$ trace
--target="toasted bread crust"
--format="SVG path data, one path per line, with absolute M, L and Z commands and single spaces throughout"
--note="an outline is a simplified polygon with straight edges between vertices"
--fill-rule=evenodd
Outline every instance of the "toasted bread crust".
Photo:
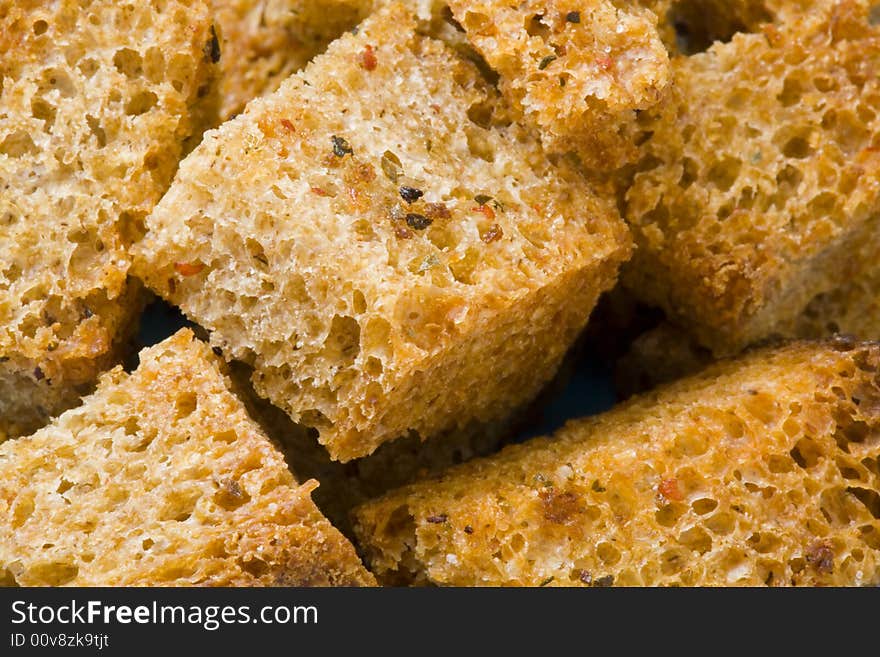
M 381 444 L 414 431 L 425 437 L 477 421 L 496 421 L 535 395 L 552 374 L 588 316 L 600 292 L 613 284 L 619 263 L 630 253 L 626 229 L 614 210 L 566 165 L 552 166 L 537 143 L 505 120 L 504 105 L 474 67 L 438 40 L 417 34 L 415 17 L 395 3 L 372 16 L 269 97 L 252 102 L 243 115 L 208 134 L 201 146 L 183 163 L 176 182 L 148 220 L 149 234 L 136 248 L 138 272 L 151 287 L 209 330 L 226 357 L 253 365 L 256 390 L 303 424 L 316 427 L 334 458 L 345 461 L 371 453 Z
M 142 353 L 140 367 L 130 376 L 118 368 L 103 376 L 98 389 L 81 407 L 70 411 L 34 435 L 0 445 L 0 572 L 19 585 L 141 586 L 178 585 L 245 586 L 274 585 L 370 585 L 374 580 L 362 567 L 352 547 L 317 510 L 309 495 L 318 482 L 296 483 L 281 454 L 249 417 L 240 401 L 229 392 L 221 361 L 186 329 Z
M 212 66 L 204 51 L 210 40 L 211 17 L 204 2 L 174 0 L 159 13 L 146 3 L 58 0 L 43 2 L 0 2 L 0 180 L 4 181 L 0 200 L 0 438 L 29 431 L 70 405 L 94 382 L 99 371 L 114 363 L 140 308 L 140 285 L 129 281 L 127 247 L 140 234 L 143 219 L 168 186 L 187 141 L 202 129 L 194 119 L 206 97 Z
M 629 402 L 597 418 L 572 422 L 555 436 L 508 448 L 495 457 L 468 463 L 435 480 L 401 489 L 355 510 L 355 529 L 379 581 L 471 585 L 815 585 L 865 585 L 880 582 L 880 472 L 877 465 L 880 428 L 880 344 L 840 340 L 819 343 L 802 342 L 717 364 L 704 373 Z
M 651 137 L 641 146 L 642 160 L 627 196 L 626 214 L 639 246 L 624 282 L 643 301 L 662 307 L 673 321 L 688 328 L 700 343 L 719 355 L 730 354 L 771 334 L 776 326 L 796 318 L 813 298 L 861 275 L 875 263 L 880 246 L 880 189 L 878 143 L 880 132 L 880 84 L 872 71 L 880 62 L 880 32 L 868 22 L 867 8 L 856 2 L 845 1 L 789 24 L 766 27 L 762 34 L 738 34 L 727 44 L 715 44 L 707 53 L 674 60 L 675 90 L 663 110 L 646 119 L 643 127 Z

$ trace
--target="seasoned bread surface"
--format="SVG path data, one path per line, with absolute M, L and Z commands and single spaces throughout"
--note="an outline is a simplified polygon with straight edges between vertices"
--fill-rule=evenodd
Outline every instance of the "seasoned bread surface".
M 105 586 L 212 585 L 235 586 L 278 585 L 368 585 L 375 581 L 360 563 L 352 547 L 319 512 L 309 497 L 318 483 L 312 480 L 299 485 L 290 473 L 281 454 L 248 416 L 241 402 L 229 392 L 221 361 L 186 329 L 142 354 L 139 368 L 129 376 L 118 367 L 103 377 L 97 391 L 79 408 L 71 410 L 34 435 L 0 445 L 0 579 L 8 584 Z
M 99 372 L 117 363 L 140 305 L 140 287 L 128 280 L 128 245 L 142 233 L 143 220 L 169 184 L 187 141 L 201 130 L 194 119 L 207 97 L 212 64 L 205 48 L 211 43 L 211 17 L 204 2 L 176 0 L 164 3 L 54 0 L 50 2 L 0 1 L 0 229 L 0 439 L 33 431 L 51 416 L 71 406 L 93 385 Z
M 553 152 L 575 152 L 589 167 L 609 170 L 628 162 L 635 154 L 633 140 L 636 130 L 636 111 L 650 108 L 660 100 L 669 80 L 669 58 L 656 29 L 656 17 L 636 2 L 603 0 L 573 3 L 556 0 L 530 0 L 516 4 L 499 0 L 451 0 L 448 4 L 470 41 L 500 76 L 500 87 L 511 104 L 521 111 L 523 119 L 540 134 L 546 148 Z
M 423 438 L 477 421 L 494 422 L 533 397 L 553 374 L 565 352 L 586 321 L 598 295 L 613 284 L 619 264 L 629 254 L 629 237 L 616 211 L 566 165 L 552 166 L 537 143 L 508 122 L 504 106 L 476 68 L 439 41 L 416 33 L 416 20 L 402 5 L 392 3 L 337 41 L 301 74 L 291 77 L 273 96 L 253 101 L 242 115 L 210 133 L 182 165 L 175 183 L 147 222 L 148 235 L 136 248 L 136 270 L 148 285 L 210 331 L 212 343 L 227 357 L 252 365 L 256 390 L 303 424 L 317 428 L 333 457 L 345 461 L 368 454 L 385 442 L 415 431 Z
M 355 510 L 355 528 L 376 576 L 385 582 L 460 585 L 682 585 L 705 586 L 798 585 L 868 585 L 880 582 L 880 345 L 833 339 L 819 343 L 800 342 L 717 364 L 700 375 L 636 399 L 596 418 L 572 422 L 555 436 L 508 448 L 497 456 L 465 464 L 438 478 L 395 491 Z

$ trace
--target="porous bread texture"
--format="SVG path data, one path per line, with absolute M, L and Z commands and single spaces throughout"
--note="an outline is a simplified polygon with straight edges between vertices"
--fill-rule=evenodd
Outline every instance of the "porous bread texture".
M 515 4 L 498 0 L 450 0 L 449 7 L 474 47 L 500 75 L 500 88 L 509 102 L 521 112 L 523 120 L 540 134 L 545 147 L 552 152 L 575 152 L 588 167 L 608 171 L 622 165 L 635 157 L 636 111 L 650 108 L 659 101 L 669 79 L 669 61 L 667 52 L 657 33 L 655 15 L 630 0 L 594 0 L 574 4 L 557 0 L 529 0 Z
M 79 408 L 67 412 L 36 434 L 0 445 L 0 582 L 19 585 L 150 586 L 370 585 L 375 581 L 358 560 L 352 545 L 320 514 L 310 497 L 318 482 L 296 483 L 281 454 L 248 416 L 243 405 L 229 390 L 220 359 L 185 329 L 163 342 L 141 352 L 139 368 L 129 376 L 119 367 L 103 376 L 96 392 Z
M 395 2 L 362 23 L 356 35 L 346 34 L 270 97 L 251 102 L 245 113 L 209 134 L 183 164 L 174 184 L 148 220 L 148 235 L 136 248 L 136 270 L 151 287 L 208 330 L 225 357 L 252 365 L 256 390 L 302 424 L 315 427 L 334 459 L 346 461 L 372 453 L 380 444 L 415 431 L 423 438 L 478 422 L 494 422 L 533 397 L 554 372 L 566 350 L 585 323 L 598 295 L 613 284 L 619 264 L 630 254 L 627 230 L 614 209 L 566 165 L 552 166 L 536 142 L 501 120 L 504 108 L 473 65 L 436 40 L 416 33 L 414 16 Z
M 330 42 L 345 31 L 353 28 L 371 10 L 373 2 L 367 0 L 210 0 L 219 27 L 221 59 L 220 88 L 222 99 L 220 118 L 224 121 L 239 113 L 252 98 L 274 92 L 287 77 L 303 68 L 313 57 L 323 51 Z
M 834 0 L 640 0 L 640 3 L 652 10 L 659 18 L 658 28 L 664 42 L 671 53 L 694 53 L 704 51 L 716 41 L 729 41 L 737 32 L 753 32 L 759 30 L 765 23 L 795 21 L 804 15 L 830 5 Z
M 347 537 L 352 538 L 350 512 L 354 507 L 389 491 L 441 472 L 451 466 L 494 453 L 514 435 L 513 422 L 502 422 L 486 425 L 477 424 L 423 441 L 414 435 L 383 444 L 372 455 L 344 464 L 333 461 L 325 448 L 319 444 L 316 431 L 293 422 L 286 413 L 256 395 L 238 362 L 231 366 L 237 394 L 245 401 L 248 412 L 260 425 L 269 437 L 279 444 L 295 477 L 299 480 L 316 479 L 322 484 L 313 494 L 315 503 L 333 525 Z
M 774 329 L 772 338 L 822 338 L 843 334 L 866 340 L 880 340 L 880 266 L 833 291 L 819 295 L 812 300 L 803 313 Z M 627 396 L 700 370 L 712 361 L 712 354 L 693 340 L 688 333 L 669 323 L 665 322 L 635 339 L 628 352 L 616 365 L 616 385 L 619 393 Z
M 840 341 L 794 343 L 778 350 L 759 350 L 738 361 L 722 362 L 698 376 L 632 401 L 596 418 L 572 422 L 551 438 L 538 439 L 448 471 L 443 477 L 396 491 L 355 510 L 355 531 L 380 582 L 461 585 L 685 585 L 689 586 L 868 585 L 880 582 L 880 344 Z
M 0 308 L 0 440 L 35 430 L 51 416 L 73 405 L 93 386 L 99 372 L 116 363 L 140 307 L 140 286 L 128 280 L 129 260 L 126 249 L 143 228 L 143 220 L 170 183 L 186 141 L 202 129 L 194 120 L 207 98 L 212 65 L 205 48 L 211 41 L 211 19 L 205 3 L 193 1 L 145 2 L 0 1 Z
M 727 44 L 718 43 L 705 53 L 675 60 L 673 93 L 662 109 L 644 117 L 645 137 L 633 185 L 627 193 L 625 213 L 638 245 L 623 281 L 643 302 L 662 307 L 673 322 L 688 328 L 697 340 L 718 355 L 735 353 L 801 313 L 812 298 L 860 276 L 875 263 L 880 244 L 880 181 L 877 174 L 880 163 L 880 84 L 874 71 L 880 60 L 880 32 L 869 24 L 866 7 L 846 0 L 795 23 L 767 27 L 761 34 L 738 34 Z

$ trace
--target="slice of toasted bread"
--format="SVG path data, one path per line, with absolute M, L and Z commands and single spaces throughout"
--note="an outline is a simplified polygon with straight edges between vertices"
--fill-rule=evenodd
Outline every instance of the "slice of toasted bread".
M 197 1 L 170 1 L 160 13 L 150 3 L 58 0 L 50 2 L 0 2 L 0 191 L 0 439 L 33 431 L 52 415 L 73 405 L 93 384 L 99 372 L 116 362 L 140 305 L 140 287 L 128 281 L 128 245 L 141 233 L 144 218 L 170 183 L 186 141 L 201 130 L 194 120 L 209 97 L 211 18 L 205 4 Z
M 380 444 L 414 431 L 425 437 L 477 421 L 496 421 L 533 397 L 552 375 L 588 317 L 598 295 L 613 284 L 620 262 L 629 255 L 629 237 L 618 213 L 566 165 L 551 165 L 537 142 L 504 121 L 505 107 L 475 68 L 440 41 L 417 33 L 415 18 L 400 3 L 392 3 L 337 41 L 302 73 L 292 77 L 272 96 L 251 102 L 245 113 L 209 134 L 182 165 L 175 183 L 148 220 L 148 235 L 136 248 L 136 270 L 152 288 L 205 328 L 226 357 L 253 365 L 255 389 L 302 424 L 315 427 L 334 458 L 345 461 L 372 453 Z
M 234 586 L 281 585 L 367 585 L 375 582 L 357 558 L 353 546 L 320 514 L 309 496 L 318 483 L 312 480 L 299 485 L 290 473 L 281 454 L 248 416 L 242 403 L 229 391 L 222 361 L 186 329 L 142 353 L 140 366 L 129 376 L 118 367 L 103 377 L 97 391 L 78 408 L 69 411 L 36 434 L 0 445 L 0 579 L 23 586 L 46 585 L 114 586 L 199 585 Z
M 875 265 L 880 248 L 880 84 L 874 70 L 880 63 L 880 30 L 870 23 L 867 7 L 857 1 L 845 0 L 793 22 L 767 26 L 763 33 L 737 35 L 727 44 L 716 44 L 704 54 L 674 60 L 674 92 L 662 110 L 643 120 L 646 138 L 635 180 L 627 195 L 626 214 L 639 246 L 624 281 L 642 301 L 662 307 L 676 324 L 687 327 L 699 342 L 719 355 L 734 353 L 772 333 L 776 327 L 797 317 L 815 296 L 837 288 Z
M 220 86 L 222 98 L 220 118 L 226 120 L 239 113 L 251 99 L 273 92 L 287 77 L 303 68 L 314 56 L 323 51 L 330 42 L 345 31 L 354 28 L 372 6 L 372 0 L 231 0 L 210 0 L 219 27 L 221 60 L 221 75 Z
M 524 120 L 536 129 L 548 150 L 555 152 L 575 152 L 588 167 L 610 170 L 625 163 L 635 156 L 636 111 L 650 108 L 659 101 L 669 80 L 669 61 L 667 52 L 657 32 L 655 15 L 636 2 L 603 0 L 573 3 L 560 0 L 531 0 L 515 3 L 498 0 L 449 0 L 449 7 L 474 46 L 500 75 L 500 86 L 509 102 L 521 112 Z
M 572 422 L 555 436 L 506 449 L 500 455 L 456 467 L 438 479 L 401 489 L 355 510 L 355 528 L 377 577 L 384 581 L 468 585 L 688 585 L 692 586 L 767 585 L 864 585 L 880 583 L 880 344 L 840 340 L 794 343 L 777 350 L 759 350 L 741 360 L 719 363 L 700 375 L 634 400 L 597 418 Z

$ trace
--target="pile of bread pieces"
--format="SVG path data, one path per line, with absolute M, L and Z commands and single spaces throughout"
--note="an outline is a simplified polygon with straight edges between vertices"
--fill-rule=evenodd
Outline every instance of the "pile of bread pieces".
M 0 586 L 372 586 L 376 585 L 531 586 L 859 586 L 880 584 L 880 7 L 860 0 L 0 0 Z M 622 403 L 604 414 L 571 421 L 554 435 L 508 445 L 584 354 L 614 369 Z M 179 308 L 191 326 L 137 353 L 136 334 L 147 303 Z

